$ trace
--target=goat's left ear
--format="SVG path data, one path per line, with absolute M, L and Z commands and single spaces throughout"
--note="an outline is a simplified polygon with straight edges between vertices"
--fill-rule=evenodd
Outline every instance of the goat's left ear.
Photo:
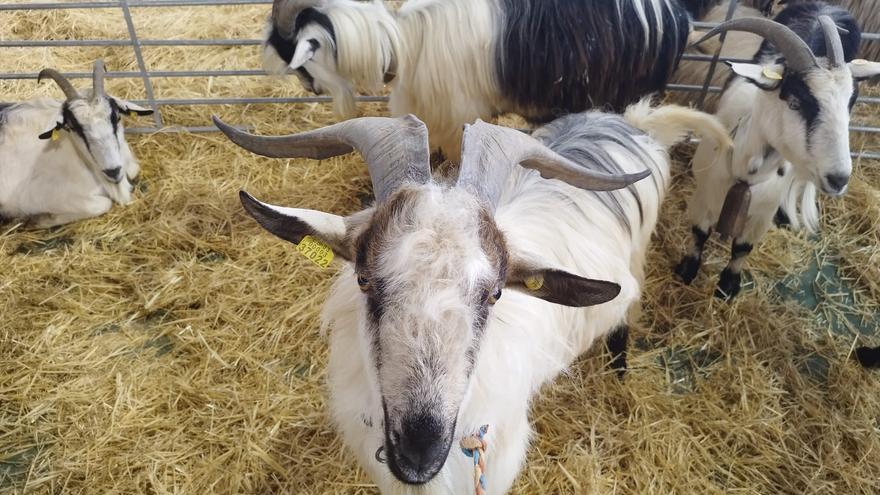
M 139 115 L 142 116 L 152 115 L 154 111 L 148 108 L 142 107 L 131 102 L 116 98 L 112 98 L 121 113 L 127 116 Z
M 314 210 L 288 208 L 264 203 L 259 201 L 245 191 L 240 191 L 239 196 L 245 211 L 252 217 L 265 229 L 276 236 L 299 246 L 305 236 L 311 236 L 328 245 L 336 255 L 348 261 L 353 260 L 353 250 L 347 236 L 348 229 L 344 217 Z
M 513 266 L 505 287 L 516 289 L 549 302 L 572 307 L 586 307 L 605 303 L 615 298 L 619 293 L 621 289 L 620 285 L 612 282 L 581 277 L 562 270 L 520 267 Z
M 871 78 L 880 74 L 880 63 L 868 61 L 863 59 L 857 59 L 850 62 L 848 65 L 855 80 L 862 80 Z

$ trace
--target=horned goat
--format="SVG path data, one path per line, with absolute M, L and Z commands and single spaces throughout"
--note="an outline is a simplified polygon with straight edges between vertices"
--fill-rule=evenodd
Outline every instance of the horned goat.
M 369 168 L 377 204 L 345 218 L 328 213 L 263 204 L 242 191 L 241 199 L 246 211 L 271 233 L 296 244 L 313 235 L 331 247 L 346 263 L 325 304 L 322 320 L 331 328 L 329 374 L 331 412 L 346 442 L 383 493 L 466 493 L 473 488 L 473 464 L 463 455 L 449 455 L 452 441 L 489 422 L 488 493 L 502 493 L 510 487 L 525 457 L 531 431 L 528 419 L 529 399 L 597 340 L 613 331 L 625 349 L 627 313 L 638 303 L 646 251 L 670 177 L 667 149 L 693 129 L 712 135 L 718 143 L 728 139 L 725 130 L 711 115 L 680 107 L 651 108 L 646 101 L 631 107 L 624 116 L 595 112 L 567 115 L 528 135 L 480 121 L 464 129 L 461 167 L 456 181 L 431 178 L 427 129 L 416 117 L 352 119 L 320 130 L 282 137 L 256 137 L 214 121 L 237 144 L 262 156 L 324 158 L 359 149 Z
M 606 107 L 620 111 L 643 96 L 662 89 L 675 68 L 686 43 L 689 27 L 686 10 L 675 0 L 425 0 L 407 2 L 397 13 L 389 12 L 381 1 L 359 2 L 351 0 L 275 0 L 267 31 L 264 52 L 264 66 L 268 72 L 282 74 L 293 68 L 307 90 L 333 95 L 337 116 L 348 118 L 355 114 L 354 88 L 372 92 L 385 84 L 391 84 L 391 115 L 415 114 L 428 125 L 432 150 L 440 148 L 452 160 L 459 156 L 462 125 L 512 111 L 534 122 L 545 123 L 562 114 Z
M 858 49 L 861 34 L 855 21 L 845 10 L 822 3 L 790 5 L 773 20 L 759 18 L 746 18 L 729 21 L 707 33 L 708 38 L 730 29 L 760 34 L 765 40 L 751 63 L 730 63 L 733 74 L 721 97 L 717 115 L 730 131 L 735 145 L 730 154 L 715 153 L 712 142 L 701 143 L 696 152 L 693 168 L 697 186 L 689 205 L 693 236 L 692 248 L 675 269 L 684 283 L 691 283 L 700 268 L 704 245 L 721 214 L 726 192 L 737 182 L 749 184 L 752 198 L 741 230 L 733 240 L 730 262 L 722 273 L 715 294 L 720 297 L 734 297 L 740 291 L 742 266 L 749 252 L 771 226 L 778 206 L 782 205 L 793 225 L 815 229 L 818 222 L 818 211 L 815 200 L 816 188 L 836 197 L 845 193 L 852 169 L 849 144 L 849 113 L 858 93 L 857 81 L 880 73 L 880 64 L 859 60 L 850 63 Z M 842 38 L 837 29 L 845 30 Z
M 43 98 L 0 107 L 0 217 L 26 219 L 30 225 L 39 228 L 55 226 L 101 215 L 108 211 L 113 203 L 126 204 L 131 201 L 131 180 L 139 174 L 139 166 L 126 141 L 119 115 L 148 115 L 153 111 L 105 94 L 103 82 L 105 72 L 103 62 L 99 60 L 94 66 L 92 91 L 79 93 L 66 78 L 54 69 L 45 69 L 39 73 L 38 79 L 50 78 L 56 82 L 66 96 L 64 101 Z

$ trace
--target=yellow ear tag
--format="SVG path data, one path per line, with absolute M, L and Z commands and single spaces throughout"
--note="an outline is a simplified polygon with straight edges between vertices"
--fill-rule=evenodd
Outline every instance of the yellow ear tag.
M 536 291 L 540 290 L 543 286 L 543 277 L 539 276 L 535 276 L 526 278 L 524 282 L 527 288 L 532 291 Z
M 57 141 L 59 138 L 59 133 L 58 129 L 53 129 L 51 136 L 51 140 L 53 141 Z
M 851 64 L 856 65 L 864 65 L 868 64 L 868 61 L 864 59 L 855 59 L 851 61 Z
M 331 247 L 307 234 L 296 247 L 297 251 L 313 262 L 321 268 L 327 268 L 335 257 Z
M 773 80 L 780 80 L 782 79 L 782 75 L 768 67 L 763 67 L 762 74 L 765 78 Z

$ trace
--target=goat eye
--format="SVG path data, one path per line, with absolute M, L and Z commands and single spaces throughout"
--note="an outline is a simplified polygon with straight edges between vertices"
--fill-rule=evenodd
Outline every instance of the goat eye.
M 800 110 L 800 103 L 797 99 L 793 98 L 792 98 L 788 100 L 788 105 L 791 110 L 796 111 Z
M 358 274 L 357 281 L 357 282 L 359 286 L 362 291 L 365 291 L 369 289 L 369 281 L 366 277 L 359 275 Z
M 489 304 L 495 304 L 501 297 L 502 293 L 502 289 L 498 288 L 489 298 L 488 300 Z

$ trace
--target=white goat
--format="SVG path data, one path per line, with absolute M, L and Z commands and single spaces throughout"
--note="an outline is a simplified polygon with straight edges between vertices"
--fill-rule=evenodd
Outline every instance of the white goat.
M 467 493 L 473 489 L 473 465 L 457 448 L 449 455 L 453 441 L 489 423 L 488 493 L 504 493 L 513 482 L 525 458 L 531 432 L 528 417 L 529 403 L 536 393 L 597 340 L 614 330 L 625 332 L 628 312 L 638 303 L 645 254 L 670 177 L 667 149 L 690 129 L 699 130 L 724 143 L 728 134 L 712 116 L 678 106 L 651 109 L 646 101 L 629 108 L 625 116 L 594 112 L 565 116 L 536 131 L 533 136 L 478 121 L 464 130 L 461 169 L 454 183 L 431 179 L 426 127 L 414 117 L 353 119 L 324 129 L 283 137 L 256 137 L 214 121 L 235 143 L 265 156 L 326 158 L 356 149 L 365 154 L 378 204 L 345 218 L 323 212 L 272 206 L 241 192 L 244 208 L 269 232 L 297 244 L 308 234 L 328 244 L 346 263 L 325 304 L 323 318 L 331 331 L 329 374 L 332 414 L 346 442 L 383 493 Z M 646 175 L 646 165 L 652 178 L 632 183 Z
M 114 202 L 125 205 L 131 201 L 131 186 L 129 181 L 138 175 L 139 167 L 125 139 L 119 116 L 135 113 L 145 116 L 153 111 L 104 94 L 103 89 L 104 66 L 100 60 L 94 66 L 94 82 L 91 94 L 80 95 L 66 78 L 53 69 L 45 69 L 39 75 L 40 80 L 47 77 L 54 80 L 64 92 L 66 100 L 39 99 L 15 104 L 0 109 L 0 216 L 7 218 L 25 218 L 34 228 L 50 227 L 101 215 L 109 210 Z
M 486 119 L 512 111 L 534 122 L 545 123 L 563 114 L 605 107 L 620 111 L 647 94 L 661 90 L 672 73 L 685 46 L 689 30 L 687 11 L 675 0 L 418 0 L 405 3 L 397 13 L 390 13 L 381 1 L 359 2 L 350 0 L 276 0 L 266 35 L 263 66 L 271 73 L 283 74 L 293 68 L 307 90 L 332 94 L 338 116 L 348 118 L 355 115 L 354 88 L 374 92 L 384 83 L 392 85 L 390 111 L 395 117 L 412 113 L 427 123 L 432 149 L 440 149 L 457 162 L 462 126 L 479 118 Z
M 814 229 L 819 221 L 814 189 L 836 196 L 845 192 L 852 169 L 849 145 L 849 113 L 857 95 L 857 81 L 880 73 L 880 65 L 862 60 L 848 64 L 859 47 L 859 31 L 852 16 L 842 9 L 818 2 L 788 7 L 776 17 L 779 22 L 758 18 L 732 20 L 710 31 L 706 38 L 728 30 L 741 30 L 761 35 L 766 39 L 750 64 L 730 63 L 735 76 L 726 85 L 717 114 L 731 132 L 735 145 L 732 154 L 716 154 L 710 141 L 700 145 L 693 160 L 697 189 L 688 207 L 694 234 L 691 250 L 675 269 L 684 283 L 691 283 L 699 270 L 704 245 L 721 212 L 726 193 L 738 180 L 751 185 L 752 199 L 742 231 L 734 238 L 730 262 L 721 275 L 716 293 L 717 297 L 734 297 L 740 290 L 742 264 L 754 245 L 772 225 L 777 208 L 781 205 L 795 228 L 802 222 L 809 229 Z M 798 197 L 801 201 L 801 212 L 796 211 Z M 838 26 L 846 30 L 842 41 Z

